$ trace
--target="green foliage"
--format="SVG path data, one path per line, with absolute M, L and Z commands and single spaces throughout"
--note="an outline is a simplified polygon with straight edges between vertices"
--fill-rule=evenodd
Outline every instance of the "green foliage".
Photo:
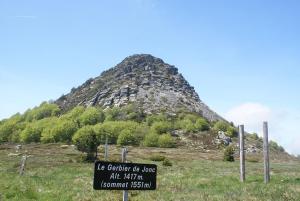
M 56 104 L 52 104 L 45 102 L 43 102 L 40 106 L 36 107 L 31 110 L 28 110 L 24 115 L 27 121 L 39 120 L 45 118 L 49 117 L 56 116 L 60 113 L 60 109 L 59 108 Z
M 254 140 L 258 140 L 259 138 L 258 134 L 257 133 L 253 133 L 249 135 L 250 138 Z
M 80 125 L 81 127 L 87 125 L 94 125 L 100 122 L 100 123 L 104 121 L 105 117 L 105 116 L 102 110 L 98 109 L 94 107 L 89 107 L 80 115 L 79 119 Z
M 229 137 L 234 138 L 232 137 L 237 137 L 238 135 L 238 130 L 230 124 L 223 121 L 217 121 L 214 126 L 213 129 L 216 131 L 221 131 L 225 132 L 225 134 Z
M 106 114 L 105 112 L 106 116 L 105 121 L 110 121 L 125 120 L 126 118 L 126 114 L 125 112 L 121 110 L 122 109 L 118 107 L 114 107 L 112 108 L 108 108 L 110 109 L 106 110 Z
M 76 122 L 78 121 L 79 123 L 79 118 L 85 110 L 85 107 L 81 106 L 77 106 L 73 108 L 73 109 L 60 117 L 63 119 L 72 120 Z
M 283 152 L 285 151 L 283 147 L 278 145 L 276 142 L 271 140 L 269 143 L 270 150 L 271 149 L 278 151 Z
M 8 119 L 1 121 L 0 128 L 0 143 L 3 142 L 19 142 L 19 135 L 22 130 L 26 127 L 26 123 L 21 121 L 25 121 L 24 120 L 23 116 L 19 114 L 16 114 L 14 115 Z
M 71 142 L 72 138 L 72 137 L 77 130 L 78 128 L 77 124 L 73 121 L 69 120 L 61 120 L 61 119 L 52 127 L 48 128 L 43 131 L 41 139 L 41 142 L 45 143 L 54 142 L 67 142 L 67 143 Z
M 48 128 L 57 123 L 58 118 L 54 117 L 49 117 L 51 118 L 47 118 L 27 124 L 26 128 L 20 133 L 20 141 L 28 143 L 33 142 L 40 142 L 41 135 L 43 131 L 47 128 Z
M 166 148 L 171 148 L 175 147 L 175 142 L 173 138 L 172 138 L 170 134 L 162 134 L 164 135 L 160 135 L 158 139 L 158 143 L 159 147 Z
M 226 132 L 227 130 L 230 126 L 229 124 L 223 121 L 217 121 L 214 126 L 213 128 L 218 131 L 221 131 Z
M 234 162 L 234 156 L 235 150 L 233 146 L 231 145 L 229 146 L 228 146 L 225 148 L 223 160 L 225 161 Z
M 166 122 L 168 119 L 166 115 L 161 113 L 157 115 L 148 115 L 146 118 L 146 122 L 148 126 L 150 126 L 155 122 Z
M 118 137 L 122 131 L 126 129 L 133 133 L 135 133 L 136 130 L 138 126 L 138 123 L 130 121 L 107 121 L 102 124 L 98 124 L 94 126 L 94 129 L 97 136 L 97 138 L 100 143 L 104 143 L 107 136 L 109 144 L 116 144 L 117 142 Z
M 234 138 L 232 137 L 237 137 L 238 136 L 238 132 L 236 128 L 231 126 L 229 127 L 228 128 L 226 132 L 226 135 L 229 137 Z
M 173 165 L 171 161 L 169 159 L 165 158 L 162 163 L 163 166 L 172 166 Z
M 151 155 L 149 159 L 152 161 L 159 162 L 160 161 L 164 161 L 166 157 L 161 155 L 152 155 L 152 157 Z
M 182 129 L 186 132 L 191 133 L 195 133 L 201 131 L 205 131 L 209 130 L 210 126 L 208 122 L 203 118 L 193 114 L 188 114 L 186 115 L 182 114 L 179 116 L 179 120 L 176 122 L 176 126 L 174 126 L 178 129 Z
M 117 144 L 120 145 L 137 145 L 138 143 L 137 139 L 132 131 L 128 129 L 126 129 L 121 131 L 119 136 L 118 137 Z
M 94 152 L 95 152 L 96 149 L 99 143 L 98 143 L 95 131 L 94 130 L 93 126 L 87 125 L 78 130 L 75 134 L 72 139 L 73 142 L 76 146 L 79 151 L 86 152 L 90 154 Z
M 154 132 L 150 132 L 150 133 L 146 135 L 144 140 L 143 142 L 144 146 L 151 147 L 158 147 L 158 142 L 159 136 L 158 134 Z
M 158 122 L 154 122 L 151 127 L 151 129 L 152 131 L 158 133 L 156 134 L 161 134 L 170 132 L 173 128 L 172 124 L 170 122 L 164 121 L 156 121 Z

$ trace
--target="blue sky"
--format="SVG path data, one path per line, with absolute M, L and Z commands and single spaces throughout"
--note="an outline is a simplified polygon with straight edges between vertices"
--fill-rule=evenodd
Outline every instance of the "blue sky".
M 127 56 L 137 53 L 148 53 L 161 58 L 166 62 L 175 65 L 200 95 L 201 99 L 217 112 L 236 123 L 243 123 L 248 131 L 260 132 L 263 120 L 268 120 L 270 124 L 270 138 L 278 141 L 291 153 L 300 154 L 300 135 L 297 125 L 300 121 L 300 95 L 299 91 L 300 63 L 300 13 L 300 2 L 296 0 L 214 0 L 210 1 L 194 0 L 128 0 L 66 1 L 0 0 L 0 119 L 34 106 L 45 100 L 55 99 L 64 94 L 68 93 L 71 88 L 79 85 L 89 78 L 99 75 L 102 71 L 115 65 Z

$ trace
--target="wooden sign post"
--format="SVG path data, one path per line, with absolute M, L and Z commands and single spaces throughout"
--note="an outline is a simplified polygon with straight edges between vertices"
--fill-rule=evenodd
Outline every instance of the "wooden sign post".
M 124 163 L 128 162 L 126 160 L 127 152 L 127 148 L 122 148 L 122 162 Z M 123 201 L 128 201 L 128 192 L 129 191 L 125 190 L 123 192 Z
M 104 157 L 106 162 L 108 159 L 108 138 L 106 135 L 105 146 L 105 152 Z
M 268 124 L 267 122 L 263 122 L 263 145 L 264 161 L 264 180 L 266 184 L 269 183 L 270 179 L 270 173 L 269 156 L 269 150 L 268 133 Z
M 122 162 L 97 161 L 95 162 L 94 177 L 93 188 L 96 190 L 123 190 L 123 201 L 128 201 L 128 190 L 156 190 L 156 186 L 157 166 L 153 164 L 127 163 L 126 158 L 127 148 L 122 148 Z
M 244 142 L 244 125 L 240 125 L 239 128 L 239 140 L 240 156 L 240 180 L 241 182 L 245 182 L 245 159 Z

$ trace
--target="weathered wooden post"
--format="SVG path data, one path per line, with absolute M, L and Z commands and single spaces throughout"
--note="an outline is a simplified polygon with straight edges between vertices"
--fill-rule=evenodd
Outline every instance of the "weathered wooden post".
M 25 154 L 23 157 L 22 155 L 21 161 L 20 172 L 19 172 L 21 176 L 24 174 L 25 170 L 26 163 L 27 157 Z
M 241 182 L 245 182 L 245 159 L 244 142 L 244 125 L 239 125 L 239 140 L 240 156 L 240 180 Z
M 126 160 L 127 152 L 127 148 L 122 148 L 122 162 L 126 163 L 127 161 Z M 129 191 L 125 190 L 123 192 L 123 201 L 128 201 L 128 192 Z
M 108 159 L 108 138 L 106 135 L 105 148 L 105 152 L 104 157 L 106 162 Z
M 270 173 L 269 156 L 269 149 L 268 132 L 268 122 L 263 122 L 263 145 L 264 161 L 264 181 L 266 184 L 269 183 L 270 179 Z

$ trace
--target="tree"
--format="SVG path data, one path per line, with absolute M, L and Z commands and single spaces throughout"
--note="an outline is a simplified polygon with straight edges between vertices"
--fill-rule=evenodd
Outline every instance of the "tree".
M 32 142 L 40 142 L 41 135 L 44 130 L 48 129 L 54 125 L 57 124 L 58 120 L 58 118 L 56 117 L 48 117 L 50 118 L 45 118 L 41 120 L 30 122 L 32 123 L 27 124 L 26 128 L 20 133 L 20 140 L 23 142 L 29 143 Z
M 36 107 L 31 110 L 27 110 L 24 115 L 27 121 L 40 120 L 44 118 L 55 116 L 57 116 L 60 112 L 60 111 L 59 107 L 55 104 L 50 104 L 46 102 L 43 102 L 40 106 Z
M 104 121 L 105 117 L 105 116 L 102 110 L 98 109 L 94 107 L 89 107 L 80 115 L 79 119 L 80 125 L 81 127 L 87 125 L 94 125 L 100 122 L 100 123 Z
M 87 160 L 91 160 L 94 159 L 94 154 L 99 143 L 98 143 L 95 131 L 94 130 L 93 126 L 89 125 L 87 125 L 78 130 L 74 135 L 72 139 L 73 142 L 76 146 L 79 151 L 86 152 L 87 154 Z
M 41 140 L 43 143 L 54 142 L 66 142 L 68 143 L 72 141 L 72 137 L 77 130 L 78 128 L 77 124 L 73 121 L 60 119 L 54 126 L 44 130 L 42 134 Z
M 128 129 L 125 129 L 124 131 L 123 129 L 118 137 L 117 144 L 120 145 L 137 145 L 138 143 L 137 139 L 133 132 Z

